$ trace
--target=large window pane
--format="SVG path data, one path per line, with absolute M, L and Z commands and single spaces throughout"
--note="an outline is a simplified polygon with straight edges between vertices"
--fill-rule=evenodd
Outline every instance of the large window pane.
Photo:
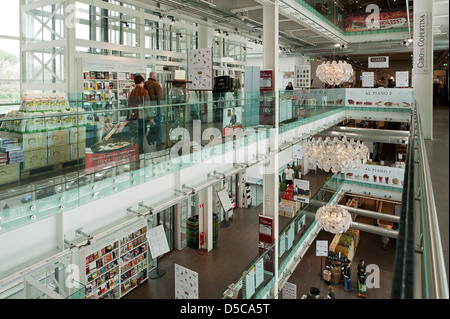
M 2 104 L 17 103 L 20 101 L 20 49 L 19 40 L 0 39 L 0 114 L 3 114 L 11 109 L 18 109 L 18 106 L 6 106 Z
M 19 5 L 19 0 L 11 0 L 7 1 L 2 1 L 2 10 L 0 10 L 0 35 L 14 36 L 18 37 L 20 32 Z

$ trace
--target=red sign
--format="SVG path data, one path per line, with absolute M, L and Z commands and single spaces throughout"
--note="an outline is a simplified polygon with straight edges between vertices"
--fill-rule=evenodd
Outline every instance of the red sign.
M 258 245 L 260 254 L 266 251 L 267 247 L 273 242 L 273 218 L 265 216 L 259 215 L 259 243 Z M 265 254 L 264 263 L 264 270 L 273 271 L 273 248 Z
M 138 144 L 112 152 L 96 153 L 86 153 L 85 158 L 86 173 L 91 173 L 96 171 L 100 171 L 107 167 L 122 165 L 127 163 L 134 162 L 139 160 L 139 148 Z
M 397 28 L 403 28 L 408 27 L 407 20 L 407 13 L 403 10 L 386 10 L 379 13 L 379 29 L 383 30 Z M 345 21 L 345 32 L 351 32 L 373 30 L 377 29 L 369 29 L 365 19 L 369 17 L 369 13 L 364 13 L 360 12 L 362 13 L 350 14 L 347 15 Z

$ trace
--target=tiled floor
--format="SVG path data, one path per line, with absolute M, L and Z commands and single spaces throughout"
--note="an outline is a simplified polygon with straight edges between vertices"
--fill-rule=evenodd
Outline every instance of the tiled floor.
M 259 206 L 248 209 L 236 209 L 230 226 L 226 228 L 219 227 L 219 238 L 217 247 L 208 253 L 201 255 L 195 250 L 188 247 L 180 251 L 173 251 L 163 256 L 160 260 L 160 268 L 166 270 L 166 275 L 159 279 L 150 279 L 124 297 L 124 299 L 174 299 L 174 264 L 178 264 L 199 273 L 199 294 L 201 299 L 217 299 L 227 287 L 251 262 L 258 255 L 258 234 L 257 230 L 258 216 L 263 207 Z M 430 168 L 444 251 L 448 269 L 448 192 L 449 188 L 448 159 L 449 142 L 448 135 L 448 107 L 435 108 L 434 133 L 434 139 L 426 143 L 430 164 Z M 353 292 L 345 292 L 342 284 L 334 285 L 336 295 L 336 299 L 358 299 L 356 288 L 356 267 L 360 259 L 364 259 L 367 265 L 371 265 L 379 270 L 379 288 L 372 288 L 368 290 L 368 299 L 385 299 L 390 298 L 395 252 L 395 242 L 391 242 L 385 251 L 381 246 L 381 239 L 378 235 L 362 232 L 360 244 L 358 248 L 352 265 L 353 281 Z M 321 258 L 315 256 L 315 249 L 309 249 L 291 276 L 288 281 L 296 285 L 298 298 L 307 293 L 310 287 L 319 287 L 322 296 L 326 295 L 328 285 L 320 279 L 321 267 Z M 312 171 L 303 178 L 310 179 L 313 194 L 321 186 L 328 175 L 320 171 L 316 172 Z M 317 238 L 331 241 L 334 235 L 321 231 Z M 289 222 L 288 218 L 280 217 L 279 226 L 280 230 Z

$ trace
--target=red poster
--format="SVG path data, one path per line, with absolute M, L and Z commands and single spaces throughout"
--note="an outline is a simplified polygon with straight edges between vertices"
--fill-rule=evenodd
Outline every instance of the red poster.
M 259 252 L 260 254 L 267 250 L 265 248 L 273 242 L 273 219 L 270 217 L 260 215 L 259 218 Z M 273 249 L 265 254 L 264 263 L 264 270 L 273 271 L 273 259 L 274 255 L 273 253 Z
M 127 163 L 134 162 L 139 160 L 139 147 L 137 143 L 135 145 L 115 151 L 111 152 L 95 153 L 86 153 L 85 158 L 86 173 L 91 173 L 96 171 L 100 171 L 107 167 L 122 165 Z
M 351 32 L 373 30 L 382 30 L 398 28 L 404 28 L 408 27 L 407 19 L 407 15 L 406 11 L 394 9 L 395 10 L 386 10 L 379 13 L 379 27 L 370 29 L 367 25 L 366 20 L 369 17 L 370 13 L 361 12 L 354 14 L 348 14 L 345 19 L 345 32 Z M 412 15 L 410 19 L 412 22 Z

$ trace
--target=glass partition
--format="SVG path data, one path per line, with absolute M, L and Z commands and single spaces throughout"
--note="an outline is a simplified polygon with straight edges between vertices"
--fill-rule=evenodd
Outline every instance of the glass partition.
M 130 107 L 128 98 L 123 101 L 97 98 L 87 104 L 86 94 L 78 93 L 68 94 L 69 99 L 56 95 L 24 96 L 19 111 L 11 111 L 0 119 L 0 206 L 1 210 L 0 231 L 6 231 L 38 219 L 96 200 L 199 163 L 249 163 L 270 151 L 271 139 L 276 137 L 274 115 L 278 104 L 280 113 L 290 115 L 280 121 L 279 134 L 347 109 L 342 106 L 333 104 L 319 105 L 308 101 L 322 101 L 319 93 L 309 91 L 280 93 L 279 103 L 275 103 L 275 92 L 235 92 L 230 95 L 187 91 L 184 86 L 169 82 L 163 90 L 164 96 L 157 103 L 144 99 L 133 101 Z M 345 96 L 345 90 L 331 90 L 327 95 L 335 102 Z
M 274 276 L 273 264 L 274 244 L 272 243 L 264 249 L 228 287 L 226 291 L 218 299 L 261 299 L 268 291 L 273 284 Z
M 278 256 L 279 274 L 281 274 L 294 253 L 295 253 L 303 242 L 306 235 L 312 228 L 315 223 L 315 214 L 318 209 L 330 201 L 345 181 L 341 174 L 333 174 L 318 192 L 312 196 L 308 204 L 297 213 L 293 217 L 289 223 L 280 231 L 279 238 L 279 254 Z

